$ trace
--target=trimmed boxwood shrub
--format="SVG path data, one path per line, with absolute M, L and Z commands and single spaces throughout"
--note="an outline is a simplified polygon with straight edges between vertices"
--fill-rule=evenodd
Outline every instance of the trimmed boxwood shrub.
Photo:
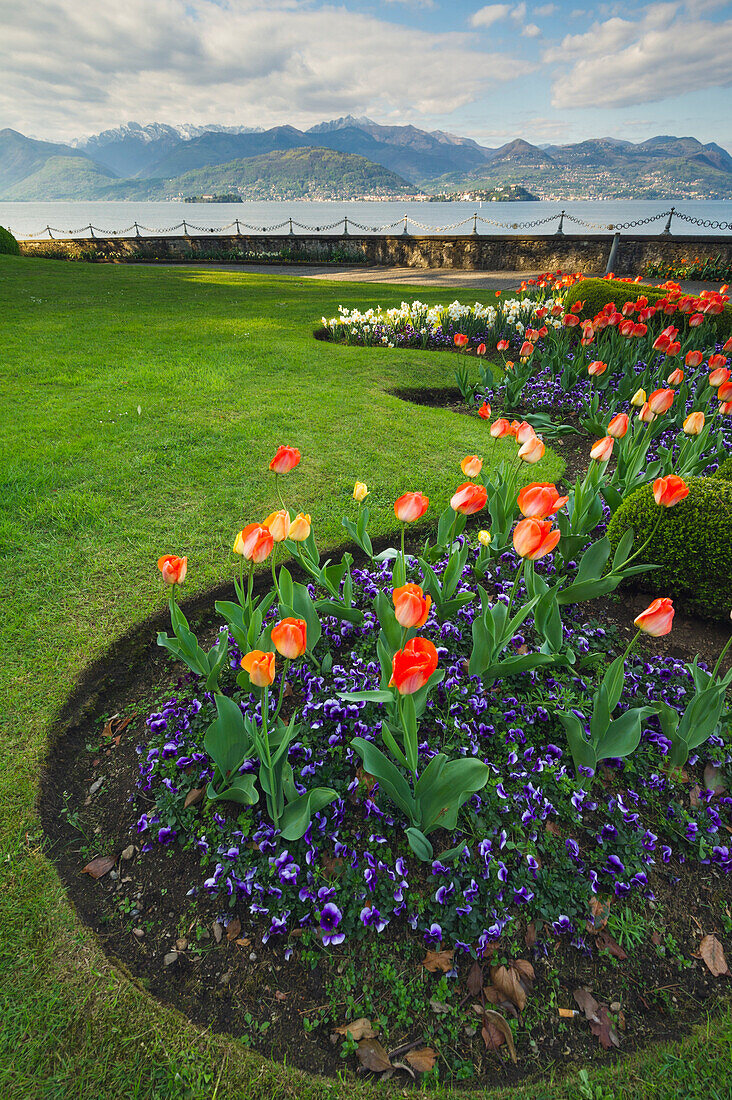
M 690 492 L 684 500 L 670 508 L 660 508 L 655 503 L 651 484 L 644 486 L 628 496 L 615 513 L 608 528 L 608 535 L 614 550 L 627 528 L 633 527 L 638 547 L 649 537 L 661 514 L 661 522 L 652 540 L 637 561 L 656 564 L 662 567 L 636 577 L 637 586 L 658 596 L 680 597 L 686 606 L 710 618 L 728 618 L 732 605 L 732 483 L 716 477 L 691 477 L 686 479 Z
M 728 481 L 732 481 L 732 456 L 728 456 L 720 465 L 715 475 L 716 477 Z
M 566 291 L 564 300 L 566 308 L 578 300 L 585 302 L 579 317 L 586 318 L 594 317 L 608 302 L 614 302 L 619 310 L 626 301 L 634 301 L 642 294 L 652 304 L 668 292 L 645 284 L 626 283 L 619 280 L 586 279 L 580 281 Z M 732 307 L 728 304 L 724 308 L 722 313 L 710 319 L 716 324 L 717 338 L 725 340 L 732 331 Z M 668 323 L 675 323 L 672 316 Z
M 0 254 L 8 254 L 18 256 L 20 253 L 19 244 L 12 234 L 6 229 L 0 226 Z

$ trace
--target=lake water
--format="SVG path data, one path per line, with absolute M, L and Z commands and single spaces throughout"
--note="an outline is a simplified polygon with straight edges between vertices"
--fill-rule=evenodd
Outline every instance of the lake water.
M 102 235 L 134 231 L 134 223 L 138 223 L 141 236 L 171 231 L 185 219 L 189 232 L 220 230 L 239 219 L 241 232 L 251 232 L 247 227 L 287 234 L 292 217 L 296 234 L 313 231 L 341 234 L 343 218 L 347 216 L 351 232 L 361 232 L 359 226 L 399 233 L 403 229 L 405 213 L 410 233 L 471 233 L 474 213 L 478 213 L 477 231 L 482 234 L 510 233 L 553 234 L 557 228 L 557 216 L 563 207 L 566 212 L 564 232 L 571 235 L 615 231 L 609 227 L 652 218 L 648 224 L 626 229 L 650 235 L 662 232 L 671 202 L 610 200 L 592 201 L 483 203 L 467 202 L 441 203 L 415 202 L 250 202 L 235 204 L 160 202 L 0 202 L 0 224 L 10 229 L 19 239 L 49 235 L 43 229 L 49 225 L 57 236 L 89 236 L 89 223 Z M 729 235 L 732 218 L 732 201 L 682 201 L 672 205 L 682 214 L 702 222 L 722 223 L 704 227 L 674 216 L 671 231 L 676 235 Z

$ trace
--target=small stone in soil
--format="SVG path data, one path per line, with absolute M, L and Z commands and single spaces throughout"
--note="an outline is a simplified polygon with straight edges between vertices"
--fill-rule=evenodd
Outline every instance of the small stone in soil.
M 183 937 L 176 940 L 175 945 L 176 950 L 180 952 L 184 952 L 188 946 L 188 940 Z
M 167 967 L 178 961 L 179 955 L 178 951 L 173 950 L 165 955 L 163 961 L 165 966 Z
M 104 780 L 104 776 L 101 776 L 91 784 L 89 791 L 90 795 L 94 795 L 100 788 Z
M 613 1012 L 619 1012 L 621 1008 L 621 1003 L 618 1001 L 613 1001 L 610 1005 L 610 1010 Z
M 145 934 L 143 928 L 136 928 L 132 930 L 132 934 L 138 939 L 142 939 Z
M 220 943 L 222 939 L 223 935 L 223 927 L 220 922 L 217 921 L 213 923 L 212 928 L 213 933 L 216 943 Z
M 123 850 L 120 857 L 123 860 L 131 860 L 135 853 L 135 846 L 131 844 Z

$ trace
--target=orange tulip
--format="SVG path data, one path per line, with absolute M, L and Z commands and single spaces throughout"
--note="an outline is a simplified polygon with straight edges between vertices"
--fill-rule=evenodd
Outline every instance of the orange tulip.
M 674 387 L 680 386 L 684 379 L 684 371 L 679 368 L 677 368 L 671 371 L 666 380 L 668 385 Z
M 491 411 L 491 407 L 485 400 L 478 410 L 478 415 L 483 419 L 490 419 Z
M 412 522 L 418 520 L 426 511 L 429 504 L 429 500 L 425 495 L 420 492 L 408 492 L 399 497 L 394 505 L 394 510 L 397 517 L 401 522 Z
M 690 368 L 694 368 L 700 365 L 703 360 L 703 353 L 698 350 L 690 350 L 685 357 L 685 365 Z
M 732 335 L 727 340 L 722 347 L 722 351 L 728 353 L 732 353 Z
M 269 529 L 275 542 L 278 543 L 284 541 L 288 536 L 290 525 L 289 513 L 283 509 L 272 513 L 263 521 L 263 526 Z
M 501 438 L 512 434 L 510 422 L 505 418 L 499 418 L 491 425 L 490 433 L 493 438 Z
M 522 488 L 518 495 L 517 501 L 519 509 L 524 517 L 542 519 L 554 514 L 568 502 L 568 496 L 560 496 L 555 486 L 550 483 L 530 483 Z
M 530 517 L 519 521 L 513 533 L 513 544 L 516 551 L 521 557 L 530 560 L 537 560 L 552 552 L 556 547 L 560 539 L 560 529 L 552 528 L 551 521 Z
M 601 361 L 593 361 L 588 366 L 588 374 L 591 376 L 598 376 L 602 374 L 606 371 L 608 364 Z
M 614 444 L 614 437 L 607 435 L 594 443 L 591 449 L 590 454 L 591 459 L 603 462 L 609 460 L 613 450 Z
M 296 542 L 303 542 L 309 537 L 311 530 L 311 515 L 300 512 L 291 522 L 289 530 L 289 540 Z
M 457 347 L 462 347 L 468 344 L 468 339 L 467 335 L 460 333 L 454 334 L 454 345 Z
M 618 413 L 610 420 L 607 430 L 607 435 L 615 439 L 623 438 L 627 432 L 629 427 L 629 418 L 627 413 Z
M 671 507 L 687 497 L 689 493 L 689 489 L 683 479 L 675 475 L 668 475 L 670 476 L 656 479 L 653 485 L 653 491 L 656 504 L 666 507 Z
M 574 327 L 578 326 L 580 322 L 579 317 L 572 313 L 566 313 L 562 319 L 562 323 L 564 327 Z
M 392 663 L 392 676 L 388 686 L 395 686 L 400 695 L 413 694 L 425 685 L 437 668 L 438 654 L 432 642 L 425 638 L 417 637 L 407 642 L 403 649 L 395 652 Z
M 671 598 L 660 598 L 654 600 L 645 611 L 638 615 L 634 620 L 635 625 L 648 634 L 655 637 L 659 637 L 667 634 L 671 631 L 674 614 L 673 604 Z
M 730 370 L 725 367 L 717 367 L 710 372 L 708 380 L 710 386 L 715 388 L 721 385 L 730 378 Z
M 307 649 L 307 625 L 304 620 L 291 617 L 286 617 L 276 624 L 271 630 L 271 639 L 277 651 L 284 657 L 290 660 L 298 659 Z
M 658 415 L 666 413 L 670 408 L 673 402 L 675 396 L 673 390 L 667 389 L 659 389 L 654 391 L 649 395 L 648 402 L 649 407 L 652 413 Z
M 266 559 L 273 549 L 274 543 L 273 535 L 267 527 L 261 524 L 253 523 L 248 525 L 238 533 L 233 549 L 234 553 L 241 555 L 244 559 L 258 563 Z
M 728 401 L 720 403 L 718 407 L 718 411 L 720 415 L 732 415 L 732 401 Z
M 185 578 L 187 571 L 187 557 L 180 558 L 172 555 L 166 555 L 158 558 L 157 567 L 161 571 L 164 581 L 171 585 L 182 584 Z
M 683 431 L 688 435 L 699 435 L 703 429 L 705 422 L 704 412 L 698 411 L 690 414 L 686 417 L 683 423 Z
M 466 515 L 470 515 L 482 510 L 486 503 L 487 497 L 487 491 L 485 487 L 471 482 L 466 482 L 460 486 L 450 500 L 450 507 L 456 512 Z
M 432 600 L 429 594 L 425 596 L 421 587 L 415 584 L 409 583 L 393 590 L 393 598 L 396 619 L 403 628 L 419 628 L 423 626 L 428 616 Z
M 543 457 L 545 453 L 545 446 L 542 440 L 538 436 L 534 435 L 519 448 L 518 455 L 520 459 L 530 464 L 534 464 L 540 461 Z
M 468 455 L 461 462 L 461 469 L 465 476 L 472 478 L 477 477 L 482 468 L 483 462 L 482 458 L 475 455 Z
M 515 436 L 520 445 L 535 437 L 536 433 L 532 425 L 526 421 L 523 421 L 516 427 Z
M 525 359 L 529 358 L 532 354 L 534 350 L 534 346 L 529 340 L 525 340 L 522 345 L 519 352 L 519 356 L 521 359 Z
M 695 328 L 700 326 L 705 322 L 705 317 L 703 313 L 696 313 L 689 317 L 688 323 L 690 328 Z
M 717 393 L 717 397 L 720 402 L 724 403 L 732 400 L 732 379 L 722 383 L 718 388 Z
M 241 660 L 241 666 L 249 675 L 252 684 L 257 687 L 265 687 L 271 685 L 274 679 L 275 671 L 275 652 L 266 652 L 256 649 L 247 653 Z
M 646 401 L 642 406 L 638 414 L 638 419 L 645 423 L 651 423 L 656 419 L 656 415 L 651 410 L 648 402 Z
M 269 465 L 269 469 L 278 474 L 283 474 L 288 472 L 294 468 L 300 462 L 301 456 L 300 451 L 296 448 L 285 446 L 280 446 L 274 456 Z
M 497 351 L 504 351 L 508 349 L 510 345 L 509 341 L 505 339 L 502 339 L 497 342 Z
M 484 356 L 486 353 L 486 347 L 485 343 L 480 343 L 475 351 L 478 356 Z

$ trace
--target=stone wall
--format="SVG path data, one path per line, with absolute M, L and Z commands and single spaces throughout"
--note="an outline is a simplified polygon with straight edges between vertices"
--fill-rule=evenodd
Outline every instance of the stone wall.
M 388 267 L 441 268 L 471 270 L 533 272 L 549 270 L 579 270 L 586 274 L 605 274 L 613 239 L 610 235 L 499 236 L 478 234 L 449 236 L 379 235 L 326 236 L 322 235 L 257 235 L 140 237 L 20 241 L 21 255 L 102 262 L 164 262 L 255 263 L 260 255 L 273 262 L 289 260 L 314 263 L 334 262 L 342 264 L 350 261 Z M 637 275 L 649 261 L 673 261 L 691 257 L 718 257 L 732 263 L 732 235 L 691 237 L 620 235 L 612 270 L 618 275 Z

